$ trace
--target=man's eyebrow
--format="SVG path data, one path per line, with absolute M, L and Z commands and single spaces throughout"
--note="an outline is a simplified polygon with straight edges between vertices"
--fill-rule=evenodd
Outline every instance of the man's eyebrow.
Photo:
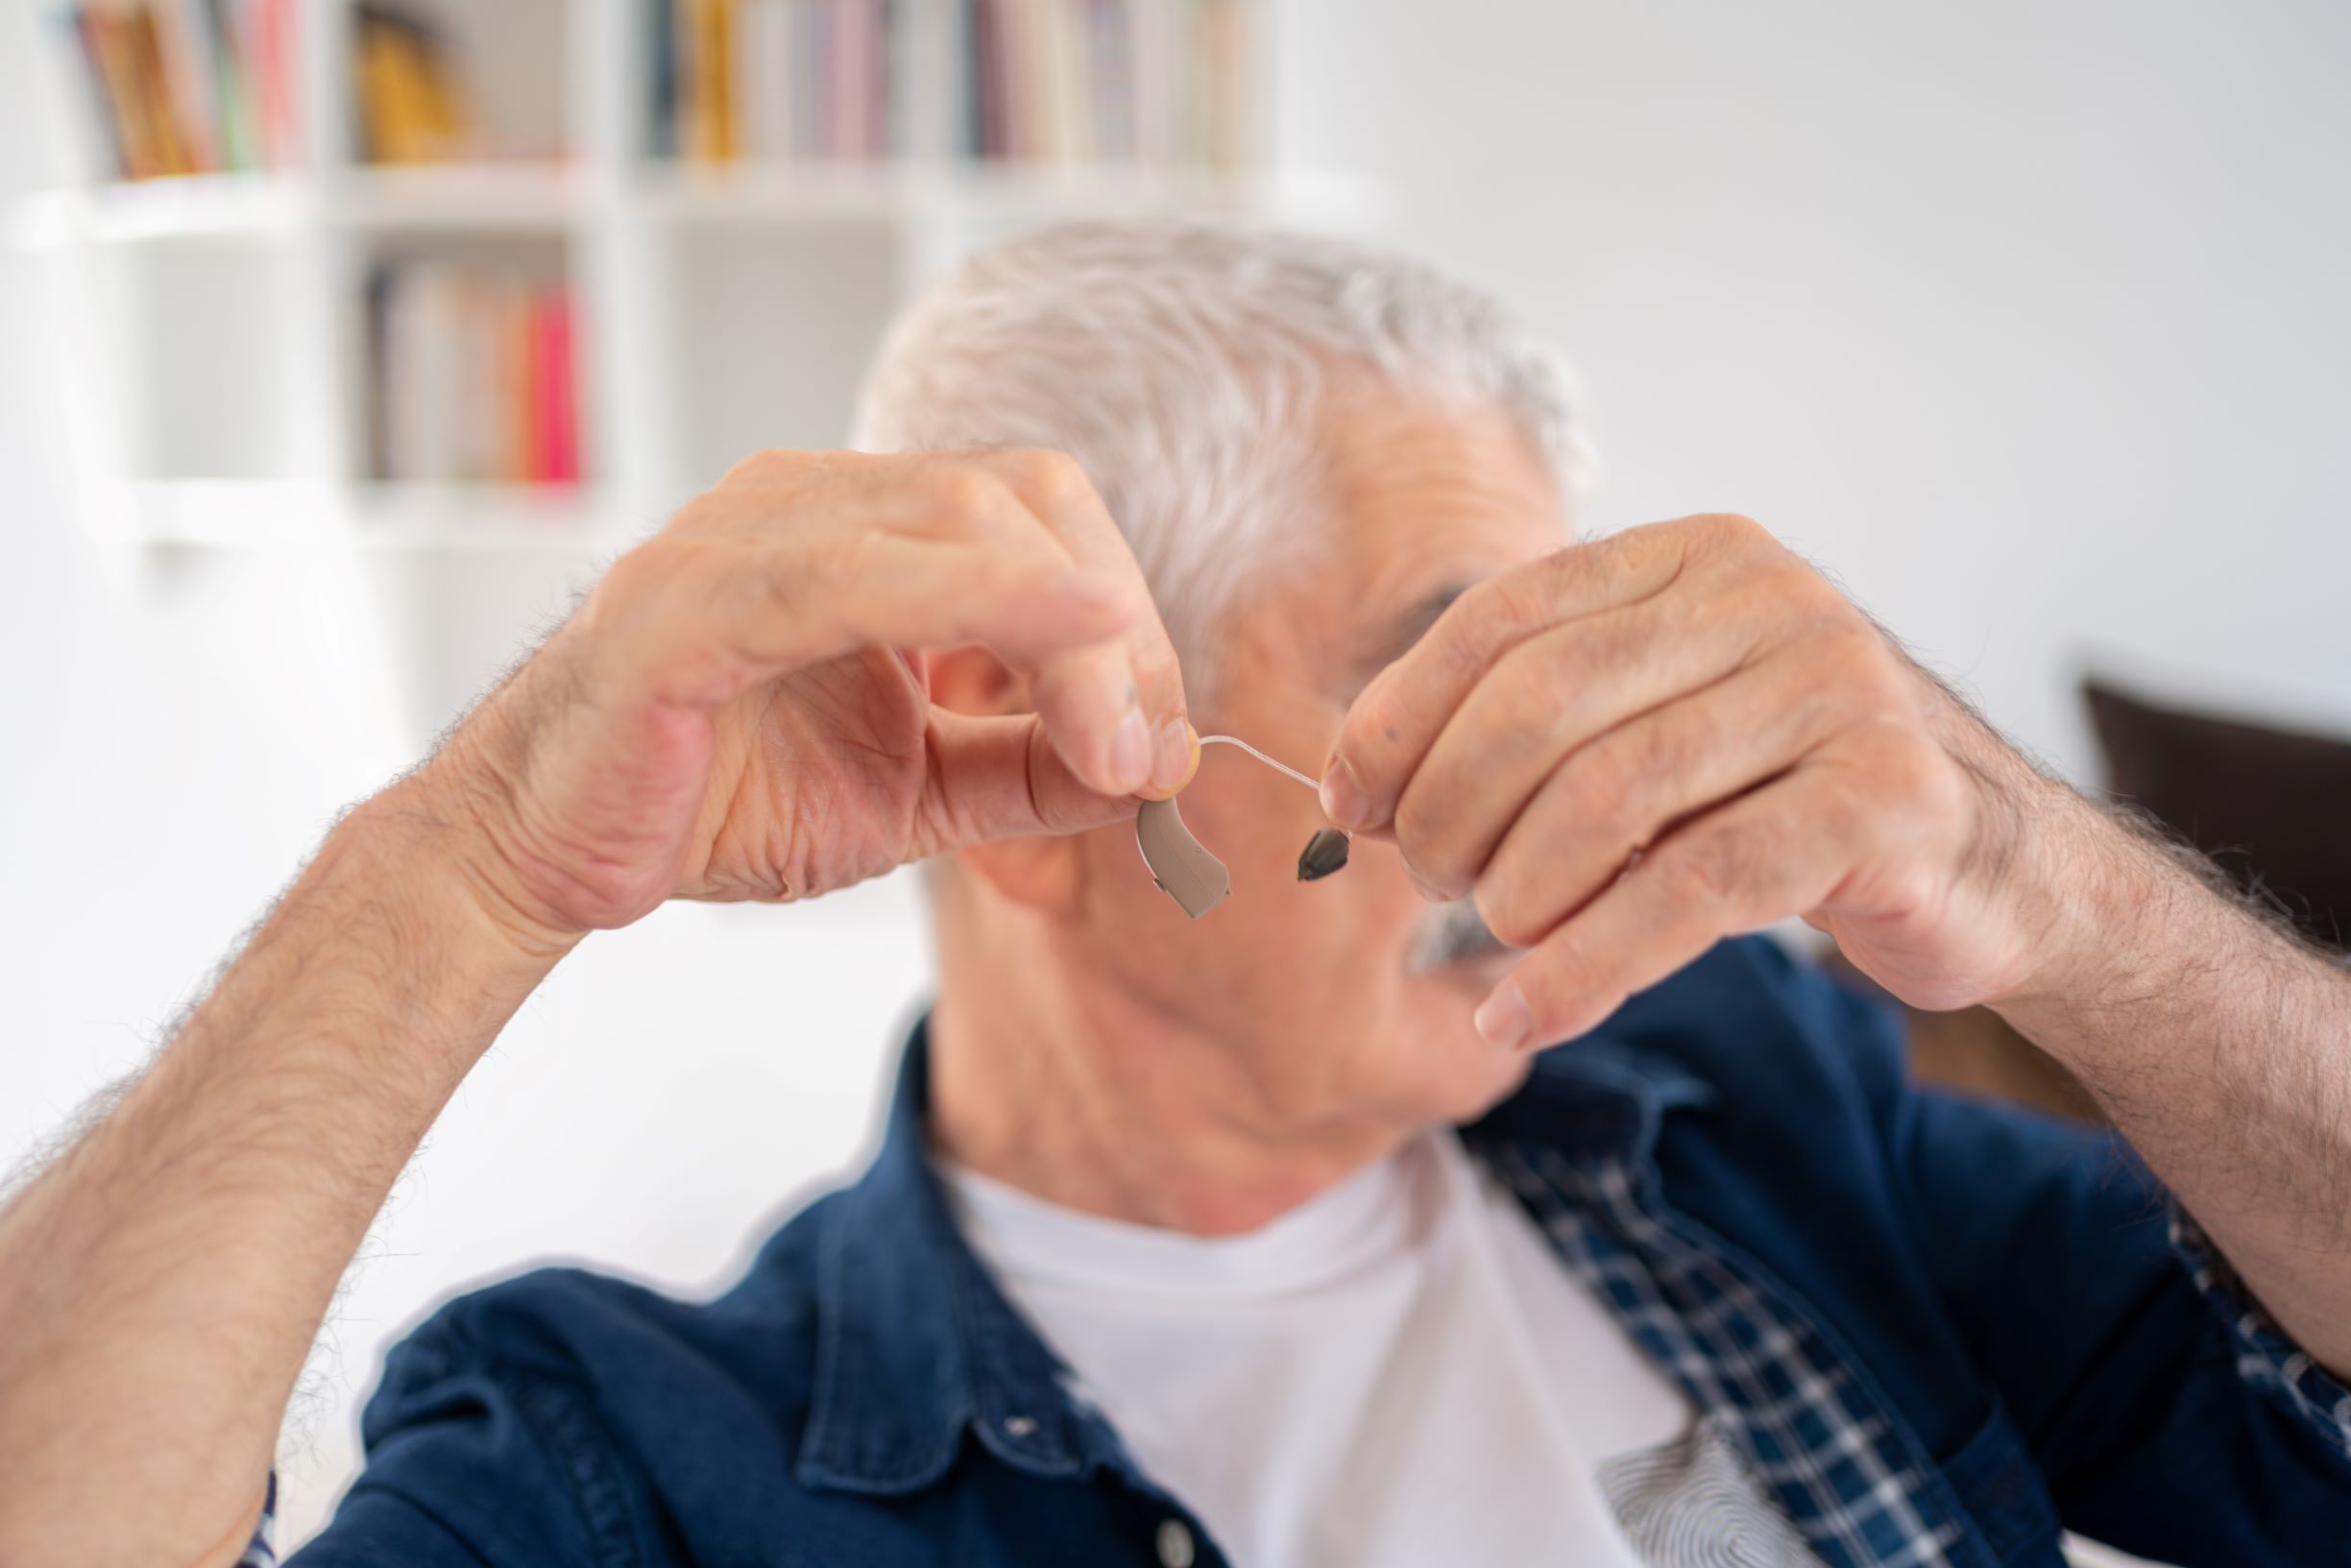
M 1352 672 L 1358 684 L 1366 682 L 1405 654 L 1422 639 L 1441 616 L 1471 585 L 1464 581 L 1447 587 L 1418 601 L 1411 608 L 1385 623 L 1378 633 L 1367 641 Z

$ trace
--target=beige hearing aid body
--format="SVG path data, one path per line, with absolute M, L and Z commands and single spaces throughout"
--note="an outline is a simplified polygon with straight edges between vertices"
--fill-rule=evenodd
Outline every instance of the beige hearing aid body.
M 1141 854 L 1157 885 L 1176 902 L 1192 919 L 1200 919 L 1231 892 L 1228 868 L 1192 835 L 1183 822 L 1175 799 L 1144 802 L 1136 818 L 1136 835 Z

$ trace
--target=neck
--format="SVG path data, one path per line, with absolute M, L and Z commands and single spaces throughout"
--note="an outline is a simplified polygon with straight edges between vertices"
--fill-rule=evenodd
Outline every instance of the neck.
M 936 1146 L 958 1164 L 1053 1203 L 1109 1218 L 1204 1236 L 1253 1231 L 1402 1145 L 1410 1130 L 1388 1122 L 1340 1119 L 1306 1126 L 1268 1103 L 1250 1077 L 1247 1051 L 1118 989 L 1059 984 L 1074 965 L 1007 963 L 1002 942 L 1051 937 L 1022 911 L 940 932 L 940 996 L 931 1021 L 931 1135 Z M 1006 984 L 1002 976 L 1051 976 L 1049 983 Z

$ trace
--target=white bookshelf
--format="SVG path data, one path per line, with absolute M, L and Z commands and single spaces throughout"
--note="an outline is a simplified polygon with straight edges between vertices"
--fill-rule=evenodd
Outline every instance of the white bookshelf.
M 845 439 L 857 380 L 890 314 L 944 266 L 975 246 L 1032 225 L 1089 214 L 1206 210 L 1351 229 L 1379 222 L 1380 194 L 1363 180 L 1288 167 L 1273 141 L 1284 0 L 1248 0 L 1252 48 L 1243 156 L 1235 168 L 1013 164 L 962 159 L 949 144 L 963 112 L 955 0 L 906 0 L 895 60 L 898 158 L 853 163 L 685 165 L 649 157 L 642 0 L 440 0 L 436 18 L 461 44 L 475 108 L 497 155 L 463 164 L 389 168 L 356 161 L 346 0 L 308 0 L 296 40 L 302 155 L 284 170 L 84 186 L 37 195 L 8 215 L 12 241 L 39 254 L 78 488 L 93 531 L 114 543 L 183 548 L 246 547 L 604 555 L 758 446 L 836 445 Z M 512 257 L 568 280 L 579 331 L 576 381 L 585 481 L 573 488 L 389 485 L 368 479 L 365 277 L 388 256 Z

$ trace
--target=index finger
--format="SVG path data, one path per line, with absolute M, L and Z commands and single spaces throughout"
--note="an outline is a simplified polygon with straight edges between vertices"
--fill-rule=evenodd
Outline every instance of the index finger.
M 1653 524 L 1588 543 L 1564 546 L 1464 591 L 1413 648 L 1375 676 L 1350 706 L 1323 773 L 1320 796 L 1330 820 L 1356 832 L 1387 828 L 1414 774 L 1451 716 L 1505 652 L 1531 638 L 1571 621 L 1654 597 L 1673 582 L 1689 557 L 1685 533 L 1672 524 Z
M 971 454 L 978 464 L 997 475 L 1050 531 L 1077 564 L 1130 584 L 1142 611 L 1129 621 L 1120 640 L 1133 677 L 1136 699 L 1150 729 L 1153 759 L 1148 783 L 1138 793 L 1151 799 L 1172 795 L 1188 781 L 1196 754 L 1187 722 L 1188 710 L 1178 659 L 1128 543 L 1082 468 L 1065 453 L 1039 449 L 1006 449 Z M 1036 670 L 1031 682 L 1049 727 L 1054 717 L 1053 686 L 1061 671 L 1049 660 Z

